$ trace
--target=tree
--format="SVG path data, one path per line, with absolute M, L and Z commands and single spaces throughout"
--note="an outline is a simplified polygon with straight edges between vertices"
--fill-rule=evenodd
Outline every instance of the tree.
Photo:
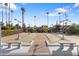
M 2 27 L 4 25 L 3 20 L 3 5 L 2 8 L 2 25 L 1 23 Z
M 48 32 L 48 26 L 47 25 L 43 25 L 42 27 L 42 31 L 46 33 Z
M 21 29 L 21 26 L 18 25 L 20 24 L 16 24 L 14 27 L 17 29 Z
M 71 26 L 67 29 L 67 33 L 70 34 L 79 34 L 79 26 L 75 24 L 74 24 L 70 25 Z
M 32 33 L 35 32 L 34 27 L 30 27 L 29 31 Z
M 49 18 L 48 15 L 49 17 L 49 12 L 46 12 L 47 16 L 47 28 L 49 25 Z
M 36 26 L 36 21 L 35 23 L 36 19 L 36 16 L 34 16 L 34 26 Z
M 42 27 L 37 27 L 36 30 L 37 32 L 42 33 L 43 32 Z
M 11 24 L 12 26 L 12 22 L 13 16 L 12 18 L 13 14 L 13 10 L 11 10 Z
M 9 9 L 8 18 L 8 24 L 10 24 L 10 11 L 11 11 L 10 7 L 10 3 L 8 3 L 9 5 L 8 11 Z
M 21 8 L 22 14 L 22 27 L 24 33 L 26 30 L 24 22 L 24 18 L 25 8 L 23 7 Z
M 36 32 L 36 21 L 35 23 L 36 19 L 36 16 L 34 16 L 34 32 Z
M 61 26 L 57 24 L 58 25 L 54 25 L 53 28 L 53 32 L 60 32 L 60 28 Z
M 5 11 L 6 17 L 6 26 L 7 24 L 7 9 L 8 3 L 3 4 L 7 7 L 5 7 L 6 13 Z
M 47 16 L 47 27 L 49 24 L 49 17 L 48 19 L 49 12 L 46 12 Z
M 61 21 L 60 16 L 60 15 L 63 13 L 59 12 L 58 11 L 59 19 L 59 23 L 57 24 L 60 24 L 60 19 Z

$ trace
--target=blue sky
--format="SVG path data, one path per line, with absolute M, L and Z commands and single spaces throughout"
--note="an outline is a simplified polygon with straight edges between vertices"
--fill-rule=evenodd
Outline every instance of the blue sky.
M 47 24 L 47 19 L 46 12 L 49 12 L 49 26 L 51 26 L 51 24 L 56 24 L 56 21 L 60 20 L 59 19 L 58 11 L 59 12 L 63 13 L 60 15 L 61 20 L 65 19 L 64 15 L 62 14 L 67 13 L 68 15 L 68 19 L 71 20 L 72 23 L 76 23 L 79 24 L 79 3 L 12 3 L 11 5 L 11 9 L 15 10 L 14 11 L 13 14 L 13 19 L 15 18 L 19 20 L 20 22 L 21 20 L 21 7 L 24 7 L 26 11 L 25 14 L 25 23 L 27 27 L 29 23 L 32 27 L 34 24 L 34 16 L 38 16 L 36 18 L 36 25 L 39 26 L 46 24 Z M 0 22 L 1 20 L 1 7 L 0 9 Z M 5 21 L 5 8 L 4 10 L 4 23 Z M 13 20 L 14 25 L 15 24 L 17 23 L 17 22 Z M 3 6 L 3 4 L 0 4 L 1 5 Z

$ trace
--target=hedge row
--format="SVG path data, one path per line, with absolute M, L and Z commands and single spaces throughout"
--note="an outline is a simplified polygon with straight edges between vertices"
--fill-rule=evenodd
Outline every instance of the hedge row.
M 2 30 L 2 37 L 10 35 L 17 34 L 18 32 L 21 33 L 23 31 L 21 30 L 17 31 L 19 30 Z

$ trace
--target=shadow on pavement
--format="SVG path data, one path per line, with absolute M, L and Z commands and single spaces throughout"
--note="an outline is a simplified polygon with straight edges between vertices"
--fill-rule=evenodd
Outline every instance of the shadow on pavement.
M 69 47 L 66 51 L 63 51 L 63 48 L 59 47 L 57 50 L 52 52 L 52 55 L 55 56 L 72 56 L 72 53 L 73 47 Z
M 11 49 L 7 48 L 2 49 L 4 48 L 0 48 L 0 56 L 2 56 L 6 55 L 12 51 L 14 51 L 15 50 L 20 48 L 15 48 Z

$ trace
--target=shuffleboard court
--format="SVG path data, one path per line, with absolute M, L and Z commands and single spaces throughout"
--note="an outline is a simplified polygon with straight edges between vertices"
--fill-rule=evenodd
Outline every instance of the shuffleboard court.
M 33 38 L 33 42 L 32 45 L 29 50 L 28 53 L 28 55 L 50 55 L 49 48 L 47 47 L 47 43 L 44 35 L 42 34 L 38 34 Z

